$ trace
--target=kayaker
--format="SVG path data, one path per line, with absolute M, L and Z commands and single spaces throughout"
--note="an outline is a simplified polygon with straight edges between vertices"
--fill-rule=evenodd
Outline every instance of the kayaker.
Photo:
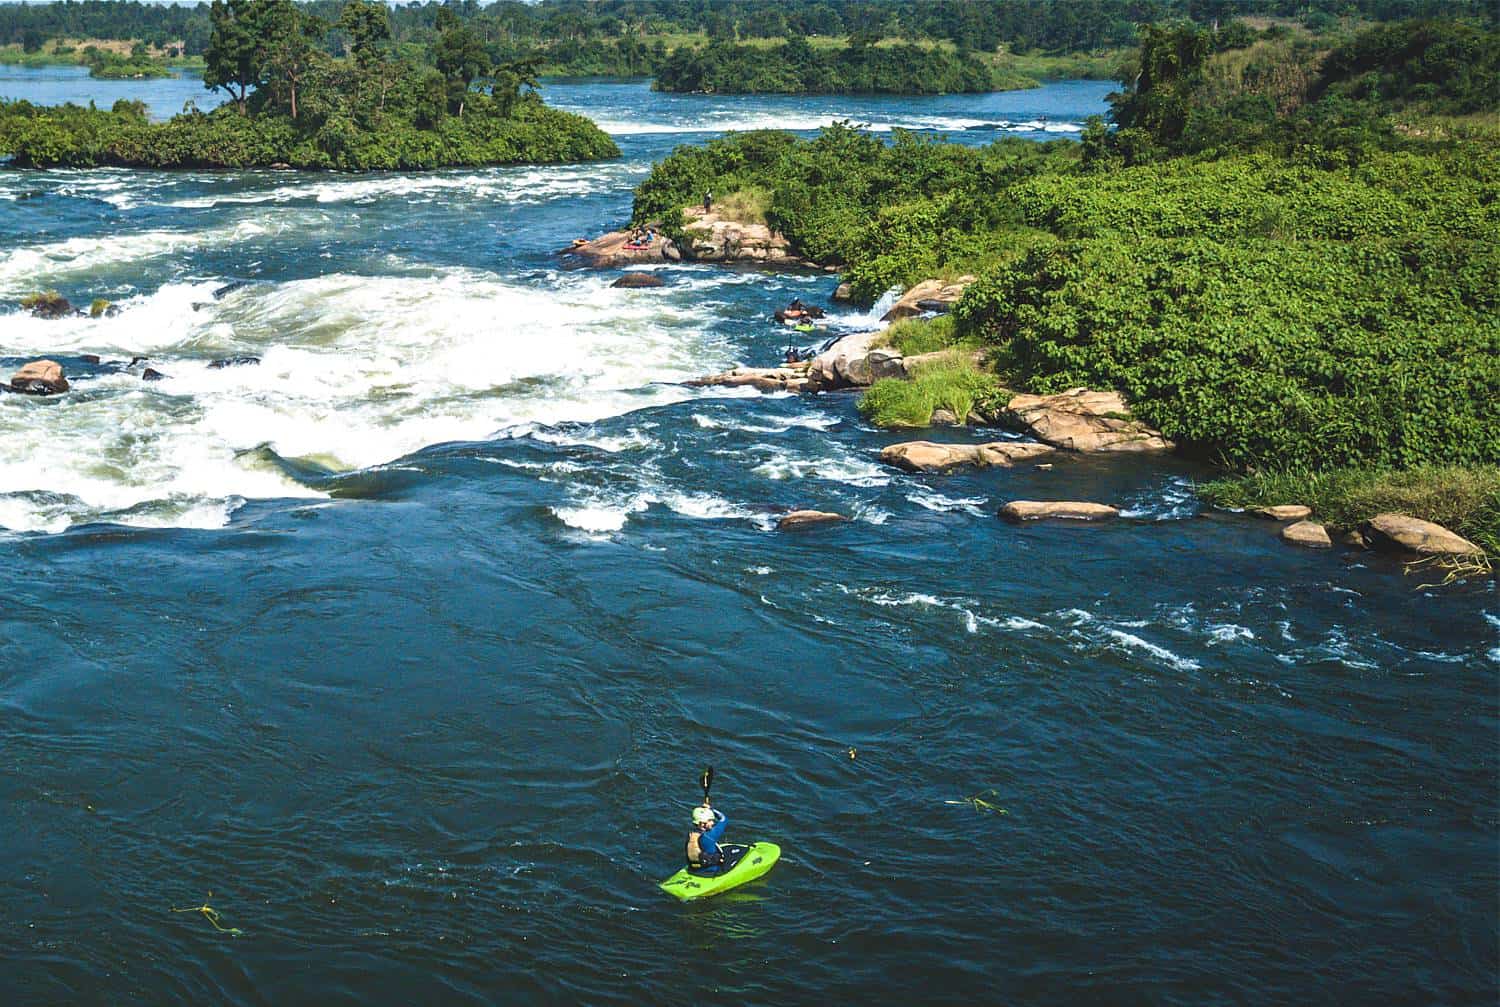
M 686 841 L 686 859 L 689 870 L 695 873 L 708 874 L 718 873 L 724 866 L 725 857 L 718 844 L 727 826 L 726 815 L 711 807 L 706 796 L 703 803 L 692 810 L 692 830 L 688 833 Z

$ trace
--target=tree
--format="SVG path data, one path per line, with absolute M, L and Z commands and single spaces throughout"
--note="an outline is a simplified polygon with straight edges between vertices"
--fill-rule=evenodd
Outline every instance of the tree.
M 265 6 L 258 24 L 262 47 L 261 78 L 271 87 L 287 94 L 290 116 L 295 121 L 299 116 L 298 95 L 318 53 L 316 43 L 328 26 L 321 19 L 302 12 L 292 0 L 265 0 Z
M 538 88 L 537 72 L 540 62 L 539 58 L 533 57 L 513 61 L 495 66 L 491 76 L 492 82 L 491 93 L 499 104 L 502 115 L 510 116 L 522 87 Z
M 246 100 L 249 89 L 259 83 L 261 76 L 261 48 L 257 18 L 261 4 L 258 0 L 213 0 L 210 10 L 212 27 L 207 48 L 204 53 L 205 67 L 203 78 L 205 87 L 211 90 L 224 90 L 236 104 L 241 115 L 246 114 Z
M 436 67 L 447 82 L 450 106 L 456 106 L 457 115 L 462 118 L 466 96 L 474 80 L 488 73 L 492 63 L 480 38 L 466 23 L 462 22 L 445 7 L 438 12 L 437 25 L 440 35 L 434 50 Z
M 365 67 L 378 62 L 383 54 L 384 44 L 390 41 L 392 36 L 388 9 L 384 4 L 370 0 L 351 0 L 341 11 L 337 26 L 347 33 L 350 39 L 349 48 L 356 61 Z

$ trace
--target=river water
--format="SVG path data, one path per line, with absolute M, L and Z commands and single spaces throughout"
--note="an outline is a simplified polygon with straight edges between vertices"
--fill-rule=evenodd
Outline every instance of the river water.
M 656 1003 L 704 996 L 719 1002 L 1491 1003 L 1496 992 L 1500 607 L 1493 583 L 1433 590 L 1381 558 L 1284 548 L 1268 523 L 1199 510 L 1191 488 L 1204 471 L 1178 461 L 1060 459 L 1054 466 L 915 478 L 879 465 L 878 448 L 903 438 L 867 427 L 847 394 L 808 398 L 688 389 L 679 380 L 736 363 L 773 363 L 785 339 L 767 316 L 794 295 L 824 303 L 835 279 L 674 266 L 663 290 L 610 290 L 611 275 L 564 269 L 555 249 L 625 220 L 632 188 L 671 147 L 739 127 L 814 128 L 832 120 L 943 131 L 962 141 L 1067 135 L 1102 107 L 1107 85 L 1072 81 L 1008 95 L 899 99 L 662 96 L 637 82 L 551 82 L 547 99 L 598 119 L 621 143 L 621 160 L 589 166 L 353 176 L 271 172 L 0 171 L 0 369 L 43 354 L 64 362 L 75 389 L 59 399 L 1 396 L 0 751 L 0 999 L 7 1003 L 220 1002 Z M 764 881 L 703 904 L 678 904 L 655 888 L 677 865 L 698 771 L 709 762 L 733 840 L 777 840 L 785 859 Z M 1108 526 L 1007 526 L 993 514 L 1011 498 L 1114 500 L 1128 516 Z M 119 303 L 118 317 L 45 321 L 20 314 L 15 301 L 38 288 Z M 89 97 L 75 70 L 4 71 L 0 94 L 46 102 Z M 855 519 L 805 535 L 771 531 L 777 512 L 809 505 Z M 178 110 L 188 81 L 127 82 L 160 115 Z M 106 364 L 140 355 L 167 377 L 152 384 Z M 840 311 L 829 332 L 870 326 L 873 315 Z M 260 356 L 260 365 L 211 369 L 211 359 Z

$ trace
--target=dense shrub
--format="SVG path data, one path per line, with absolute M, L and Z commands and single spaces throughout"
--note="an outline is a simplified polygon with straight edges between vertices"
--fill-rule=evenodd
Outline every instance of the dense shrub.
M 718 42 L 699 48 L 679 47 L 656 67 L 655 89 L 678 92 L 753 93 L 865 93 L 934 94 L 990 91 L 998 84 L 992 69 L 975 57 L 941 48 L 926 48 L 909 43 L 886 47 L 856 43 L 830 50 L 816 50 L 803 38 L 797 37 L 771 49 Z M 1008 81 L 1011 86 L 1035 86 L 1035 80 Z

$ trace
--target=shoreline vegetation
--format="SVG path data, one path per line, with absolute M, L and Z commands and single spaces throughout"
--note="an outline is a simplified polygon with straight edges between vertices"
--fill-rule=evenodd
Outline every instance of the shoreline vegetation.
M 429 53 L 406 53 L 393 46 L 388 9 L 383 3 L 352 0 L 339 9 L 337 22 L 328 22 L 289 0 L 214 0 L 203 62 L 204 87 L 223 91 L 230 100 L 210 113 L 189 110 L 163 123 L 148 122 L 142 102 L 117 101 L 109 111 L 72 105 L 49 107 L 0 100 L 0 156 L 18 167 L 295 168 L 365 171 L 600 160 L 620 156 L 615 143 L 589 119 L 545 106 L 538 95 L 533 62 L 492 63 L 473 31 L 451 14 L 438 18 L 439 32 Z M 157 72 L 140 47 L 130 56 L 94 51 L 94 71 L 123 77 Z M 339 54 L 324 43 L 336 31 Z
M 1233 509 L 1303 504 L 1336 532 L 1352 531 L 1389 510 L 1445 525 L 1492 557 L 1500 555 L 1500 227 L 1500 35 L 1492 22 L 1443 19 L 1381 24 L 1336 40 L 1210 29 L 1184 22 L 1146 26 L 1107 123 L 1093 120 L 1079 143 L 1003 140 L 979 149 L 897 133 L 889 143 L 842 123 L 807 141 L 775 130 L 741 134 L 672 152 L 637 189 L 631 226 L 657 225 L 671 239 L 683 234 L 682 208 L 710 190 L 726 203 L 752 205 L 797 257 L 841 269 L 847 295 L 867 305 L 888 288 L 969 274 L 949 314 L 903 322 L 861 344 L 862 412 L 879 426 L 909 427 L 996 417 L 1015 392 L 1048 396 L 1083 387 L 1120 393 L 1133 417 L 1223 473 L 1201 489 L 1204 502 Z M 731 372 L 724 382 L 807 389 L 806 371 L 791 367 Z M 1488 561 L 1468 557 L 1467 573 L 1488 569 Z

